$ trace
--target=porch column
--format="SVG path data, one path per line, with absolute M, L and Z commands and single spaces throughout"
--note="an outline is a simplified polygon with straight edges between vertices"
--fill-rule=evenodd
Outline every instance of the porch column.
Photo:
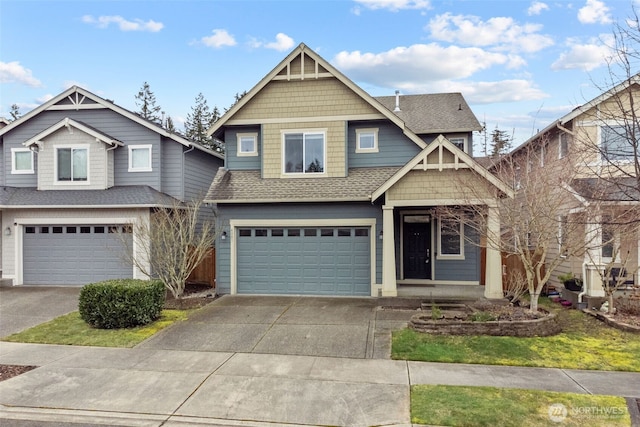
M 397 296 L 396 273 L 395 247 L 394 232 L 393 206 L 384 206 L 383 207 L 383 232 L 382 279 L 382 297 L 393 296 Z
M 601 245 L 602 239 L 602 217 L 598 214 L 591 214 L 588 218 L 585 233 L 585 245 L 587 249 L 584 256 L 584 263 L 586 264 L 585 273 L 586 277 L 583 277 L 585 291 L 588 296 L 594 296 L 601 297 L 605 296 L 601 274 L 604 269 L 602 257 L 602 249 Z
M 485 289 L 484 296 L 489 299 L 500 299 L 504 298 L 502 280 L 502 272 L 501 255 L 498 242 L 500 238 L 500 220 L 498 206 L 489 206 L 487 218 L 487 240 L 486 257 L 485 280 Z

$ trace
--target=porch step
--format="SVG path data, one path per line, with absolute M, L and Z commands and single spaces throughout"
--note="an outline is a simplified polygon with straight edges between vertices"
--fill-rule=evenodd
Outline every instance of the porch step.
M 449 301 L 476 300 L 484 298 L 484 287 L 477 285 L 401 285 L 399 284 L 397 288 L 398 292 L 398 297 L 418 297 L 428 301 L 434 300 L 440 302 Z
M 9 287 L 13 286 L 13 279 L 4 278 L 0 278 L 0 287 Z

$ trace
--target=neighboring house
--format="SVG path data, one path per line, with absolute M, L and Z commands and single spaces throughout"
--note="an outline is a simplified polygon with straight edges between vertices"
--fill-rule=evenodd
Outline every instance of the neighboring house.
M 223 159 L 221 155 L 169 132 L 157 124 L 143 119 L 134 113 L 75 85 L 0 130 L 0 212 L 2 223 L 2 278 L 12 280 L 14 285 L 79 285 L 111 278 L 142 278 L 142 273 L 122 260 L 123 241 L 134 251 L 133 256 L 142 256 L 133 240 L 132 226 L 139 221 L 148 221 L 154 208 L 173 206 L 177 201 L 186 201 L 204 195 Z
M 547 264 L 553 259 L 561 260 L 551 275 L 549 283 L 558 287 L 563 286 L 558 277 L 569 273 L 585 281 L 581 297 L 604 297 L 603 280 L 607 272 L 623 272 L 625 285 L 638 284 L 638 266 L 640 262 L 640 180 L 638 176 L 638 142 L 640 138 L 640 107 L 638 101 L 640 94 L 640 76 L 636 75 L 553 122 L 509 154 L 515 161 L 514 185 L 517 190 L 520 185 L 520 177 L 527 173 L 545 174 L 545 165 L 558 160 L 564 168 L 557 190 L 564 193 L 567 202 L 556 210 L 557 230 L 557 241 L 549 251 Z M 574 253 L 564 246 L 571 240 L 580 250 Z M 569 227 L 574 235 L 569 237 Z
M 418 286 L 426 297 L 434 285 L 466 285 L 479 288 L 483 283 L 485 297 L 503 298 L 499 250 L 491 247 L 486 250 L 486 274 L 482 277 L 482 259 L 479 238 L 465 224 L 437 214 L 438 207 L 475 203 L 487 206 L 490 231 L 499 232 L 496 198 L 512 194 L 511 190 L 472 159 L 472 132 L 482 128 L 460 93 L 373 98 L 302 43 L 232 107 L 212 128 L 209 133 L 225 142 L 226 152 L 225 167 L 220 169 L 204 201 L 216 205 L 223 232 L 216 244 L 218 293 L 400 296 L 409 285 Z M 487 188 L 485 198 L 471 200 L 465 196 L 464 184 Z
M 0 117 L 0 129 L 10 124 L 10 121 L 7 119 L 3 117 Z

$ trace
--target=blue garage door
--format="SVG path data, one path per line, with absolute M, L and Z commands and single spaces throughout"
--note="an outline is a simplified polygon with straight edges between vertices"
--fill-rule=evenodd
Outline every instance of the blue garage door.
M 295 294 L 318 295 L 371 295 L 370 227 L 305 227 L 285 228 L 241 228 L 237 230 L 237 293 L 254 294 Z
M 59 225 L 41 226 L 24 226 L 23 243 L 23 282 L 28 285 L 81 285 L 114 278 L 131 278 L 133 273 L 132 265 L 124 262 L 122 252 L 132 246 L 132 235 L 130 226 L 116 225 Z M 127 242 L 125 246 L 122 239 Z

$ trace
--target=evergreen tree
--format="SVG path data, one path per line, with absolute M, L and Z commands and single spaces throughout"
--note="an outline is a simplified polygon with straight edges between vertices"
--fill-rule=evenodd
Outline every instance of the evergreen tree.
M 247 91 L 243 91 L 242 93 L 236 93 L 234 98 L 234 102 L 227 108 L 225 108 L 225 113 L 230 110 L 233 106 L 237 104 L 241 98 L 247 94 Z
M 172 119 L 171 116 L 167 116 L 166 121 L 164 126 L 168 131 L 172 133 L 176 133 L 176 130 Z
M 11 107 L 10 115 L 11 117 L 10 121 L 14 121 L 20 118 L 21 114 L 19 110 L 19 108 L 17 104 L 12 104 Z
M 191 109 L 191 113 L 188 114 L 185 123 L 185 132 L 188 139 L 209 148 L 212 148 L 211 138 L 207 134 L 208 129 L 212 126 L 215 121 L 213 113 L 211 112 L 206 100 L 201 92 L 195 99 L 195 104 Z
M 160 114 L 161 107 L 156 104 L 156 99 L 154 93 L 151 91 L 148 83 L 144 81 L 143 85 L 136 96 L 136 106 L 140 109 L 137 113 L 143 118 L 161 124 L 161 119 Z
M 491 150 L 490 157 L 498 157 L 502 155 L 506 154 L 511 150 L 512 138 L 508 135 L 506 131 L 500 130 L 497 126 L 491 134 Z

